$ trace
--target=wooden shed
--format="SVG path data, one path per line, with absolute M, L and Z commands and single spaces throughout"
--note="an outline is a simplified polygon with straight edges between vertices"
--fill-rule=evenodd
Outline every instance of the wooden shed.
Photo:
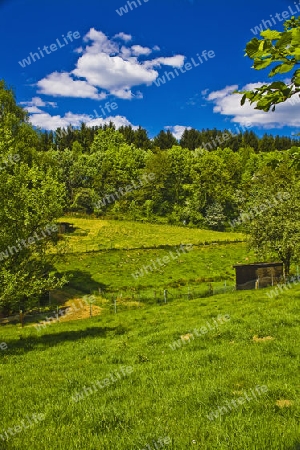
M 59 222 L 58 224 L 57 222 L 58 230 L 59 234 L 69 233 L 74 231 L 74 225 L 68 222 Z
M 257 263 L 241 265 L 237 265 L 233 266 L 236 272 L 236 290 L 245 290 L 265 287 L 274 285 L 282 281 L 283 275 L 283 262 L 274 262 L 272 263 Z

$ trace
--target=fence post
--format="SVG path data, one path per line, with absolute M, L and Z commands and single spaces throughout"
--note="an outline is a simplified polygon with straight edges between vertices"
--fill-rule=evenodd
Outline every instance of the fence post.
M 165 288 L 164 290 L 164 302 L 167 303 L 167 298 L 168 292 Z
M 22 329 L 24 326 L 24 317 L 23 312 L 24 311 L 20 310 L 20 319 Z

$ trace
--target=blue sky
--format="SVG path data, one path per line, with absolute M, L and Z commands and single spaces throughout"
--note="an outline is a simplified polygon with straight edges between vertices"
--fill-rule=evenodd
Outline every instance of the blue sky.
M 44 129 L 53 129 L 71 124 L 76 127 L 83 121 L 92 126 L 112 119 L 117 126 L 129 124 L 146 128 L 151 138 L 162 129 L 170 128 L 178 139 L 185 127 L 222 129 L 246 126 L 260 135 L 264 133 L 290 135 L 300 130 L 300 103 L 280 105 L 275 113 L 256 112 L 251 106 L 240 107 L 238 95 L 231 95 L 232 89 L 268 81 L 267 71 L 255 71 L 249 58 L 244 57 L 245 44 L 254 36 L 255 27 L 273 16 L 272 29 L 282 29 L 281 19 L 284 11 L 290 16 L 300 8 L 300 1 L 276 0 L 254 0 L 244 3 L 237 0 L 215 0 L 209 3 L 202 0 L 135 0 L 136 6 L 124 0 L 5 0 L 0 3 L 1 25 L 1 77 L 16 91 L 17 102 L 29 110 L 31 123 Z

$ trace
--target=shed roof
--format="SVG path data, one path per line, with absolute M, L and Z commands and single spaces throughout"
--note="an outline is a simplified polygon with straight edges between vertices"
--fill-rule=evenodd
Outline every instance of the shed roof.
M 256 262 L 258 263 L 242 264 L 238 264 L 233 266 L 234 268 L 245 267 L 270 267 L 283 266 L 283 262 L 272 262 L 268 263 L 264 262 Z

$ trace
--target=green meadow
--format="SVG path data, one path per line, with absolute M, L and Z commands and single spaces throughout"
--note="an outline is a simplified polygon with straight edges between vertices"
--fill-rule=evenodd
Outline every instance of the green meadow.
M 210 284 L 214 286 L 234 286 L 234 264 L 254 261 L 254 256 L 248 249 L 242 235 L 154 225 L 79 219 L 71 219 L 77 229 L 64 237 L 77 249 L 68 252 L 56 262 L 57 269 L 71 277 L 69 283 L 59 292 L 53 292 L 52 301 L 62 305 L 64 300 L 79 298 L 94 291 L 101 313 L 95 317 L 79 320 L 51 323 L 38 332 L 30 321 L 24 326 L 8 324 L 0 327 L 0 343 L 6 343 L 7 348 L 0 351 L 2 398 L 1 409 L 0 448 L 4 450 L 96 450 L 218 449 L 223 450 L 297 450 L 300 445 L 299 419 L 300 415 L 299 388 L 299 310 L 300 288 L 296 286 L 271 299 L 266 295 L 272 288 L 253 291 L 231 291 L 203 298 L 192 297 L 170 298 L 168 303 L 143 300 L 143 293 L 163 292 L 165 288 L 172 292 L 196 292 Z M 165 267 L 134 280 L 130 274 L 178 247 L 182 243 L 193 243 L 193 250 L 169 262 Z M 100 243 L 99 229 L 104 229 L 103 246 L 113 242 L 115 248 L 86 251 L 83 241 Z M 111 297 L 122 292 L 129 302 L 115 314 L 111 304 Z M 43 420 L 27 422 L 34 414 L 43 414 Z
M 202 244 L 223 241 L 233 242 L 236 241 L 244 241 L 246 236 L 241 233 L 225 232 L 219 232 L 208 230 L 193 229 L 176 226 L 136 222 L 111 220 L 102 220 L 90 218 L 64 217 L 59 221 L 72 224 L 75 232 L 65 235 L 65 241 L 67 245 L 67 251 L 72 252 L 80 252 L 105 249 L 149 248 L 168 245 L 173 246 L 180 245 L 180 243 Z
M 1 383 L 3 392 L 1 434 L 9 428 L 18 426 L 25 417 L 37 413 L 45 414 L 45 420 L 39 424 L 0 442 L 3 449 L 57 450 L 74 449 L 130 450 L 155 448 L 152 443 L 168 436 L 172 442 L 163 448 L 180 450 L 191 449 L 249 449 L 295 450 L 299 441 L 299 307 L 300 289 L 292 291 L 272 300 L 267 299 L 265 290 L 214 296 L 207 299 L 174 302 L 164 305 L 142 305 L 139 309 L 73 322 L 53 324 L 39 334 L 29 325 L 23 329 L 10 325 L 1 328 L 1 341 L 6 341 L 9 349 L 1 352 Z M 213 411 L 251 392 L 257 386 L 267 386 L 266 393 L 212 420 L 208 417 Z M 171 345 L 183 336 L 208 324 L 213 328 L 217 317 L 225 314 L 230 316 L 230 320 L 173 350 Z M 118 380 L 94 391 L 95 384 L 113 376 Z M 72 399 L 85 388 L 89 394 L 77 402 Z M 132 367 L 132 373 L 120 377 L 122 367 Z
M 79 296 L 101 290 L 109 296 L 115 295 L 155 297 L 155 292 L 160 296 L 165 288 L 173 295 L 177 292 L 187 293 L 188 289 L 197 291 L 206 290 L 209 282 L 217 287 L 234 285 L 234 273 L 232 265 L 253 260 L 254 256 L 247 248 L 244 235 L 240 233 L 223 233 L 206 230 L 199 230 L 173 226 L 89 219 L 67 218 L 63 220 L 74 225 L 75 232 L 64 235 L 63 244 L 66 249 L 65 255 L 57 262 L 56 267 L 61 273 L 65 273 L 70 279 L 69 285 L 63 291 L 68 292 L 69 288 Z M 152 269 L 138 278 L 134 277 L 135 273 L 146 267 L 152 265 Z M 192 244 L 192 250 L 186 252 L 180 250 L 180 244 Z M 157 262 L 168 256 L 171 260 L 162 266 Z M 174 255 L 174 259 L 170 255 L 170 251 Z

